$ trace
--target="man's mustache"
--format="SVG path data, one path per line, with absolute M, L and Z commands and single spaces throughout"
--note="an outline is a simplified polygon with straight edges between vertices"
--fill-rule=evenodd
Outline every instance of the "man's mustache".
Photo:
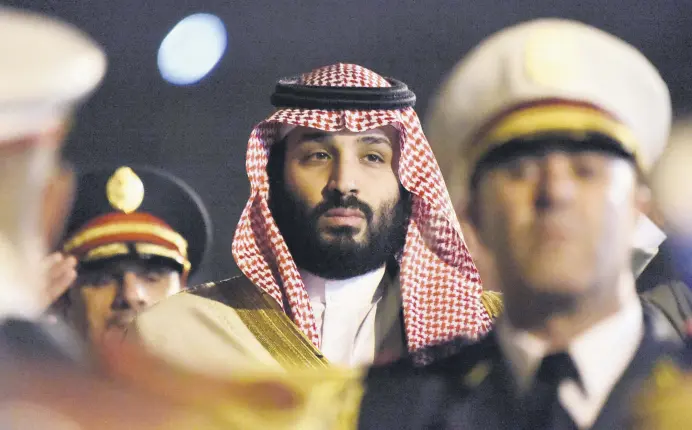
M 123 329 L 127 328 L 130 324 L 135 318 L 137 313 L 133 310 L 126 310 L 117 312 L 110 316 L 106 321 L 106 326 L 108 329 L 113 328 L 119 328 Z
M 316 219 L 323 215 L 330 210 L 339 208 L 360 210 L 364 215 L 368 223 L 372 222 L 373 215 L 373 211 L 369 205 L 359 200 L 356 196 L 351 195 L 346 197 L 336 196 L 325 201 L 319 204 L 313 209 L 312 214 L 313 219 Z

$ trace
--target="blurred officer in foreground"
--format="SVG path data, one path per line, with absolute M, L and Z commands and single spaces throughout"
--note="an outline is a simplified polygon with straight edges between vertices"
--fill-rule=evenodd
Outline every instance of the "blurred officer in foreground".
M 663 357 L 674 357 L 684 348 L 657 329 L 669 323 L 659 310 L 642 302 L 637 295 L 632 268 L 632 246 L 640 217 L 650 204 L 646 178 L 667 142 L 672 110 L 667 88 L 654 66 L 636 49 L 612 35 L 577 22 L 546 18 L 508 28 L 486 39 L 454 68 L 433 104 L 428 130 L 458 212 L 467 214 L 496 265 L 500 291 L 504 296 L 505 311 L 491 335 L 413 376 L 411 369 L 393 367 L 371 371 L 359 421 L 363 428 L 387 428 L 403 422 L 419 428 L 514 429 L 624 428 L 631 412 L 634 394 Z
M 68 336 L 66 327 L 30 325 L 27 321 L 37 320 L 50 303 L 46 296 L 45 273 L 39 269 L 51 242 L 59 237 L 72 200 L 73 186 L 73 173 L 60 164 L 60 151 L 71 117 L 78 106 L 99 84 L 105 72 L 106 58 L 100 47 L 79 31 L 67 25 L 38 15 L 22 13 L 12 9 L 0 8 L 0 150 L 0 176 L 0 254 L 0 317 L 5 322 L 0 337 L 14 353 L 25 346 L 37 354 L 49 352 L 37 351 L 38 346 L 52 344 L 61 354 L 74 355 L 78 349 L 63 342 L 47 341 L 55 336 Z M 48 342 L 22 342 L 25 329 Z

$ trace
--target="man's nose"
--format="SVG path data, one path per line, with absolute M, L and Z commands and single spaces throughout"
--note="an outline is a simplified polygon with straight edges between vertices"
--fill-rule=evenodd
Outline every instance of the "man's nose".
M 330 176 L 327 188 L 328 191 L 337 191 L 343 195 L 358 195 L 360 185 L 358 175 L 359 168 L 356 161 L 341 157 L 333 162 Z
M 145 285 L 137 274 L 130 272 L 125 272 L 122 278 L 118 295 L 115 300 L 113 308 L 122 309 L 132 309 L 138 311 L 146 307 L 149 301 Z
M 563 204 L 572 201 L 576 194 L 577 183 L 573 173 L 573 169 L 567 154 L 553 153 L 545 156 L 541 161 L 536 205 L 541 208 L 546 208 Z

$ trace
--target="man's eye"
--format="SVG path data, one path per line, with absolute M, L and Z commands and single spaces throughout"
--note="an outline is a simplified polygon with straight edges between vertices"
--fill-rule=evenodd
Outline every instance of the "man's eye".
M 142 277 L 148 282 L 157 282 L 162 279 L 163 275 L 164 276 L 163 272 L 159 271 L 149 271 L 144 273 Z
M 383 163 L 384 161 L 383 157 L 380 156 L 376 154 L 369 154 L 365 156 L 365 157 L 368 162 L 377 163 Z
M 576 164 L 574 168 L 575 173 L 578 177 L 586 179 L 595 177 L 597 174 L 597 169 L 590 165 L 586 164 Z
M 311 154 L 310 154 L 305 158 L 309 161 L 321 161 L 326 160 L 330 158 L 329 154 L 325 152 L 316 152 Z
M 588 179 L 604 175 L 606 168 L 606 164 L 603 156 L 585 155 L 584 156 L 575 158 L 572 163 L 573 169 L 576 175 L 581 178 Z
M 114 276 L 107 274 L 90 274 L 81 278 L 79 283 L 83 285 L 91 286 L 96 287 L 101 287 L 106 286 L 110 284 L 114 281 Z
M 534 159 L 529 157 L 521 157 L 513 160 L 509 160 L 503 164 L 504 169 L 512 179 L 517 180 L 526 179 L 536 174 L 538 167 Z

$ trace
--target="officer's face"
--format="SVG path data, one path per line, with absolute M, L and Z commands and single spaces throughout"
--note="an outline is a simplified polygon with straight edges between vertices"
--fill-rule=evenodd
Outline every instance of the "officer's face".
M 179 272 L 160 260 L 125 259 L 108 262 L 90 269 L 80 270 L 75 286 L 70 292 L 70 317 L 92 342 L 98 342 L 105 334 L 122 333 L 134 318 L 136 314 L 159 301 L 181 290 L 181 278 Z
M 346 237 L 360 244 L 367 240 L 369 231 L 377 227 L 400 199 L 399 184 L 397 173 L 399 152 L 398 133 L 391 125 L 359 133 L 346 131 L 331 133 L 304 127 L 295 128 L 287 137 L 284 178 L 286 188 L 311 211 L 317 210 L 317 229 L 320 239 L 326 242 L 340 241 Z M 346 202 L 345 207 L 336 207 L 339 201 Z
M 493 256 L 505 293 L 518 292 L 525 288 L 541 293 L 574 296 L 606 285 L 616 285 L 618 277 L 630 268 L 631 241 L 637 217 L 644 198 L 643 190 L 638 186 L 636 172 L 631 161 L 606 152 L 565 146 L 558 142 L 540 149 L 526 149 L 481 170 L 475 194 L 475 223 L 482 240 Z

